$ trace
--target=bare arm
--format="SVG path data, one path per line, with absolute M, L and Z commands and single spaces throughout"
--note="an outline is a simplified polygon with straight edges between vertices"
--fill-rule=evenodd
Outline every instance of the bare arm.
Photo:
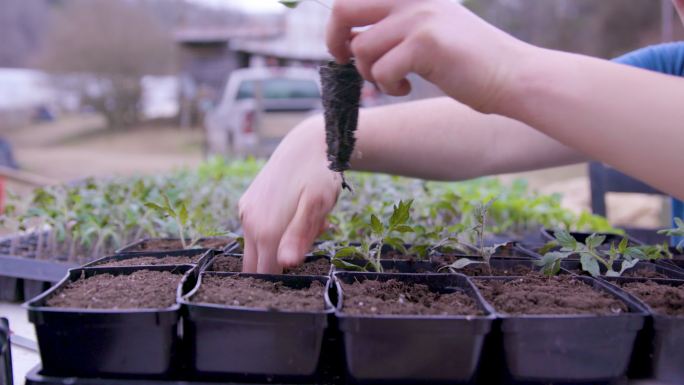
M 680 199 L 684 198 L 684 150 L 684 79 L 660 74 L 583 56 L 541 49 L 533 47 L 509 87 L 498 108 L 502 113 L 524 122 L 559 141 L 668 193 Z
M 438 180 L 460 180 L 492 174 L 525 171 L 580 162 L 586 160 L 581 154 L 520 122 L 502 116 L 482 114 L 452 99 L 444 97 L 367 109 L 361 112 L 357 136 L 358 140 L 351 167 L 358 170 L 380 172 Z

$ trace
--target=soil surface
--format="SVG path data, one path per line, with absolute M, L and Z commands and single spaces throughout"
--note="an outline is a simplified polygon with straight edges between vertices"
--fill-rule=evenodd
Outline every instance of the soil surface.
M 158 239 L 153 239 L 151 240 L 147 240 L 139 244 L 129 251 L 160 251 L 183 250 L 183 246 L 180 240 Z M 233 241 L 229 240 L 223 239 L 208 239 L 199 241 L 196 245 L 196 247 L 214 249 L 222 249 Z
M 627 305 L 608 294 L 598 291 L 581 281 L 569 275 L 563 275 L 548 277 L 533 275 L 529 275 L 524 277 L 507 281 L 487 280 L 478 280 L 474 281 L 487 301 L 492 304 L 497 311 L 507 314 L 516 315 L 556 315 L 579 314 L 613 315 L 628 312 Z
M 331 264 L 326 258 L 321 258 L 314 261 L 308 262 L 294 268 L 285 270 L 283 274 L 292 275 L 310 275 L 327 276 L 329 272 Z M 242 260 L 238 257 L 221 255 L 215 258 L 210 271 L 241 272 L 242 270 Z
M 302 289 L 291 288 L 280 282 L 272 282 L 249 277 L 239 277 L 235 276 L 221 277 L 207 275 L 202 278 L 202 282 L 198 291 L 191 299 L 192 302 L 219 304 L 229 306 L 236 306 L 285 311 L 321 311 L 325 309 L 324 292 L 325 285 L 317 281 L 312 282 L 310 287 Z
M 210 270 L 212 271 L 231 272 L 242 272 L 242 261 L 240 257 L 221 255 L 216 257 L 212 263 Z
M 657 313 L 662 315 L 677 316 L 684 316 L 684 286 L 673 286 L 661 284 L 651 281 L 645 282 L 634 282 L 622 284 L 622 288 L 645 302 Z
M 622 277 L 628 277 L 649 278 L 659 278 L 666 279 L 670 278 L 666 275 L 651 269 L 647 268 L 638 268 L 636 269 L 632 269 L 628 270 L 622 274 Z
M 350 284 L 341 283 L 343 294 L 343 311 L 348 314 L 357 315 L 480 315 L 484 314 L 474 299 L 463 293 L 457 292 L 443 294 L 431 291 L 427 285 L 408 283 L 391 279 L 387 281 L 367 280 Z
M 204 254 L 197 254 L 193 256 L 166 256 L 162 257 L 146 256 L 109 261 L 96 265 L 99 267 L 110 267 L 133 266 L 143 266 L 166 265 L 196 264 L 202 256 Z
M 518 276 L 535 275 L 541 273 L 534 271 L 530 266 L 517 265 L 510 268 L 503 268 L 491 267 L 491 272 L 485 264 L 470 264 L 463 268 L 464 269 L 455 270 L 456 272 L 470 276 Z M 445 271 L 449 271 L 447 268 Z
M 176 301 L 176 289 L 183 275 L 164 271 L 140 270 L 128 275 L 99 274 L 86 278 L 82 277 L 75 281 L 70 283 L 46 300 L 48 307 L 98 309 L 116 309 L 149 308 L 159 309 L 171 307 Z
M 331 264 L 328 259 L 324 258 L 319 259 L 305 263 L 296 267 L 284 270 L 284 274 L 293 275 L 311 275 L 324 276 L 328 275 L 330 270 Z

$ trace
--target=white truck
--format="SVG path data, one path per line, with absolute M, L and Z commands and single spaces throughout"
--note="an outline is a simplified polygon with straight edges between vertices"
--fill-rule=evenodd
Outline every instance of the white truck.
M 307 68 L 272 67 L 238 69 L 232 72 L 220 101 L 214 109 L 208 113 L 205 122 L 207 134 L 207 150 L 210 155 L 216 154 L 235 156 L 245 156 L 249 155 L 266 156 L 272 152 L 283 137 L 298 123 L 321 108 L 319 75 L 315 69 Z

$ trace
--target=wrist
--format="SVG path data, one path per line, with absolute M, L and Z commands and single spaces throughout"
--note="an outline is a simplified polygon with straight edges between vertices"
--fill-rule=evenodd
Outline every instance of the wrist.
M 490 113 L 504 116 L 521 121 L 528 115 L 529 106 L 535 106 L 534 97 L 541 90 L 548 87 L 554 81 L 549 77 L 547 69 L 551 64 L 549 58 L 554 51 L 537 47 L 523 42 L 519 47 L 514 50 L 513 59 L 508 62 L 513 63 L 509 68 L 501 87 L 499 94 L 490 105 Z

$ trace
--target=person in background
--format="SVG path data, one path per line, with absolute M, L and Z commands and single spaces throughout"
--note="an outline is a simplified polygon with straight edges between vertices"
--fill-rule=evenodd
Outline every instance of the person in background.
M 486 23 L 457 2 L 442 0 L 347 0 L 334 2 L 326 43 L 335 60 L 343 64 L 353 57 L 361 74 L 388 95 L 407 95 L 411 88 L 406 75 L 413 72 L 439 87 L 448 96 L 361 110 L 352 165 L 354 170 L 389 173 L 435 180 L 460 180 L 495 174 L 517 172 L 598 160 L 680 199 L 684 198 L 684 66 L 684 42 L 646 48 L 609 61 L 533 46 L 517 39 Z M 244 272 L 275 273 L 302 262 L 313 241 L 326 226 L 325 217 L 333 209 L 340 191 L 340 176 L 327 168 L 324 122 L 319 115 L 300 124 L 284 139 L 238 203 L 245 239 Z M 684 18 L 684 0 L 673 0 L 680 15 Z M 354 27 L 371 26 L 362 32 L 351 31 Z

